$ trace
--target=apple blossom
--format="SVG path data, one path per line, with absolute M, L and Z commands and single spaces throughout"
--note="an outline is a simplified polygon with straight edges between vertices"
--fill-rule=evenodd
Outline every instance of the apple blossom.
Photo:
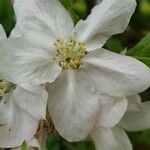
M 94 7 L 91 13 L 86 20 L 79 21 L 75 27 L 71 18 L 68 13 L 57 0 L 16 0 L 14 6 L 17 19 L 17 24 L 12 34 L 21 34 L 22 36 L 15 39 L 11 39 L 0 43 L 1 46 L 0 51 L 7 59 L 7 61 L 2 58 L 0 58 L 2 71 L 6 78 L 15 83 L 20 84 L 27 84 L 31 83 L 37 85 L 47 83 L 46 87 L 49 94 L 49 98 L 48 102 L 49 112 L 57 130 L 63 137 L 69 141 L 78 141 L 84 139 L 93 129 L 99 111 L 104 111 L 109 117 L 109 109 L 113 113 L 115 117 L 111 122 L 104 115 L 99 122 L 107 126 L 110 123 L 113 125 L 117 124 L 127 109 L 127 101 L 124 97 L 136 94 L 142 92 L 150 86 L 150 69 L 142 63 L 135 59 L 130 57 L 117 54 L 102 48 L 108 38 L 115 34 L 121 33 L 125 30 L 134 11 L 136 4 L 135 0 L 104 0 L 98 5 Z M 105 105 L 106 109 L 101 106 Z

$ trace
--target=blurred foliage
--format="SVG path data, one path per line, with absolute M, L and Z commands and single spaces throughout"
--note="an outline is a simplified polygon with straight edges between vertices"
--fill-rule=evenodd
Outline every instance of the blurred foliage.
M 138 5 L 137 6 L 136 12 L 135 12 L 133 17 L 132 18 L 131 23 L 134 28 L 138 29 L 149 30 L 150 28 L 150 0 L 137 0 Z
M 130 49 L 127 54 L 131 56 L 135 57 L 150 66 L 150 35 L 147 35 L 150 31 L 150 0 L 137 0 L 138 5 L 136 10 L 131 20 L 130 24 L 131 28 L 130 28 L 124 33 L 120 35 L 114 36 L 108 40 L 105 46 L 108 49 L 119 53 L 127 47 Z M 81 19 L 85 19 L 91 11 L 91 8 L 94 6 L 95 0 L 60 0 L 60 1 L 68 11 L 71 15 L 73 19 L 75 24 Z M 93 150 L 95 149 L 93 143 L 89 141 L 82 142 L 76 143 L 70 143 L 64 140 L 59 136 L 58 135 L 50 134 L 48 139 L 47 140 L 47 144 L 48 150 Z M 4 27 L 7 33 L 8 36 L 15 24 L 15 18 L 13 8 L 11 4 L 11 0 L 0 0 L 0 22 Z M 129 136 L 134 146 L 135 150 L 150 150 L 150 130 L 148 130 L 141 132 L 129 133 Z M 138 43 L 146 34 L 147 36 L 139 43 Z M 22 150 L 26 147 L 26 144 L 24 143 Z M 129 48 L 132 47 L 131 49 Z

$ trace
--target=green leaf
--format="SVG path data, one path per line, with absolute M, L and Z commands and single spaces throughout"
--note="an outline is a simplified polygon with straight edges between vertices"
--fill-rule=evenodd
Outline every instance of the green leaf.
M 20 148 L 20 150 L 29 150 L 27 145 L 26 141 L 24 141 Z
M 149 34 L 143 38 L 137 45 L 128 51 L 127 55 L 134 57 L 139 60 L 141 61 L 150 67 L 150 34 Z

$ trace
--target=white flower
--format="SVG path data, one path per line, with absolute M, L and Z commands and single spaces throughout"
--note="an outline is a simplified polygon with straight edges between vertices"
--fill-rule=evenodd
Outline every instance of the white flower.
M 1 24 L 0 25 L 0 40 L 3 40 L 7 38 L 6 34 Z
M 129 104 L 128 109 L 126 113 L 123 117 L 122 119 L 116 126 L 108 127 L 107 128 L 98 123 L 96 125 L 92 133 L 91 134 L 92 139 L 93 139 L 97 150 L 132 150 L 132 146 L 128 137 L 126 133 L 125 134 L 125 130 L 130 131 L 139 131 L 150 128 L 150 102 L 146 102 L 142 103 L 140 98 L 139 95 L 137 95 L 133 96 L 127 97 Z
M 0 78 L 0 147 L 7 148 L 16 147 L 21 145 L 24 140 L 29 141 L 33 138 L 37 130 L 39 123 L 40 119 L 45 119 L 46 112 L 47 98 L 47 93 L 42 87 L 25 84 L 21 85 L 21 87 L 7 81 L 3 78 L 3 73 Z M 0 26 L 0 41 L 2 41 L 7 38 L 6 37 L 5 31 L 3 29 L 1 25 Z
M 27 83 L 38 84 L 47 83 L 47 89 L 49 93 L 49 98 L 48 105 L 50 114 L 57 130 L 64 138 L 70 141 L 79 141 L 86 137 L 92 130 L 99 111 L 106 111 L 100 109 L 102 104 L 108 106 L 106 116 L 111 110 L 115 115 L 111 116 L 112 122 L 106 117 L 101 123 L 107 126 L 114 125 L 118 123 L 126 110 L 127 106 L 126 96 L 133 95 L 142 91 L 149 87 L 150 83 L 150 70 L 144 64 L 133 58 L 114 53 L 101 48 L 109 37 L 124 31 L 128 24 L 131 16 L 135 10 L 136 2 L 133 0 L 105 0 L 94 8 L 91 13 L 85 21 L 81 20 L 74 28 L 72 19 L 67 12 L 57 0 L 25 0 L 17 1 L 14 6 L 17 19 L 17 24 L 12 34 L 20 34 L 26 38 L 11 39 L 0 44 L 2 48 L 0 49 L 3 56 L 7 57 L 6 62 L 4 58 L 0 58 L 1 63 L 0 67 L 7 78 L 13 82 L 21 84 Z M 11 52 L 6 52 L 11 49 Z

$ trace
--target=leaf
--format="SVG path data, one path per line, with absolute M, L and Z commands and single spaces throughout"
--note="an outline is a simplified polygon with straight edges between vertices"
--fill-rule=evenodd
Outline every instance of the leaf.
M 150 67 L 150 34 L 149 34 L 143 38 L 138 44 L 127 52 L 127 55 L 134 57 L 139 60 L 141 61 Z

